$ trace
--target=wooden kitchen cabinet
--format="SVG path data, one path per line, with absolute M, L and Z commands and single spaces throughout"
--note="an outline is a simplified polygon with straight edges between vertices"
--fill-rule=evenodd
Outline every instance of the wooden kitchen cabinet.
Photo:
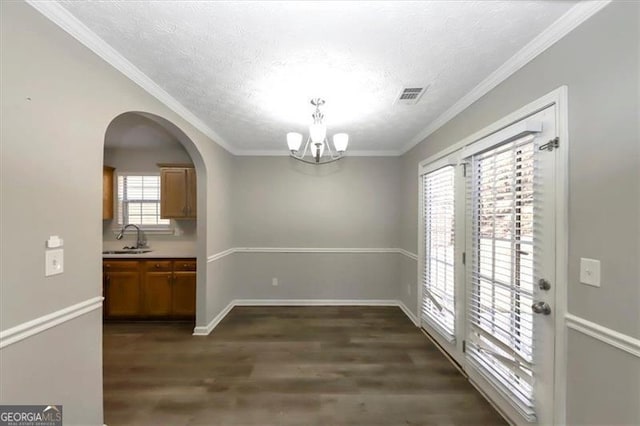
M 104 319 L 127 319 L 131 320 L 142 319 L 195 319 L 196 291 L 196 259 L 135 259 L 117 260 L 105 259 L 103 263 L 104 279 Z
M 193 166 L 177 165 L 159 164 L 161 171 L 161 217 L 173 219 L 196 219 L 197 205 L 196 174 Z
M 123 260 L 110 261 L 103 262 L 103 271 L 104 277 L 103 281 L 104 311 L 105 318 L 127 318 L 139 315 L 141 303 L 140 273 L 137 261 Z
M 191 317 L 195 316 L 196 306 L 195 307 L 196 297 L 196 264 L 195 260 L 187 261 L 179 261 L 175 261 L 172 307 L 172 315 L 179 317 Z
M 107 166 L 103 166 L 103 220 L 109 220 L 113 219 L 114 215 L 114 176 L 115 168 Z
M 172 265 L 172 261 L 144 261 L 144 275 L 142 280 L 143 292 L 145 295 L 142 315 L 150 317 L 166 317 L 171 315 L 173 278 Z

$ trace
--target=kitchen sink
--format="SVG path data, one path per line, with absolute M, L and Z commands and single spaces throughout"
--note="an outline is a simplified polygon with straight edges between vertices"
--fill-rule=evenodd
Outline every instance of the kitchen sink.
M 152 250 L 150 249 L 124 249 L 120 250 L 111 250 L 103 251 L 102 253 L 103 255 L 124 254 L 140 254 L 152 252 Z

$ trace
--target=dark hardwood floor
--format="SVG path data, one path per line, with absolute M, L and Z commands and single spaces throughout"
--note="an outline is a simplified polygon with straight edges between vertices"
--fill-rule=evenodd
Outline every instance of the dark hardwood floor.
M 192 325 L 184 323 L 134 323 L 106 324 L 104 328 L 104 397 L 105 423 L 110 426 L 140 425 L 506 425 L 498 414 L 422 333 L 396 307 L 235 307 L 209 337 L 192 337 Z

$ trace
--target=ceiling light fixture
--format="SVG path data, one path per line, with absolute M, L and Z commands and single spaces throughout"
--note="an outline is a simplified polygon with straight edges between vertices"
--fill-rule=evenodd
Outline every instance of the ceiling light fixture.
M 309 136 L 302 152 L 300 149 L 302 143 L 303 135 L 299 133 L 293 132 L 287 133 L 287 143 L 291 156 L 297 160 L 311 164 L 325 164 L 333 162 L 343 158 L 348 145 L 349 136 L 345 133 L 338 133 L 333 135 L 333 143 L 335 150 L 335 154 L 332 149 L 326 136 L 326 126 L 323 122 L 324 115 L 320 111 L 320 107 L 326 102 L 320 98 L 313 98 L 310 103 L 316 108 L 312 115 L 313 121 L 309 128 Z

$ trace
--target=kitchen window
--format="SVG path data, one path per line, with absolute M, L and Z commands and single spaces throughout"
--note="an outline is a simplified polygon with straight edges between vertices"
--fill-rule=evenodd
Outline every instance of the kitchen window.
M 117 224 L 121 226 L 128 224 L 135 224 L 146 230 L 170 230 L 170 220 L 161 218 L 160 211 L 160 174 L 118 174 L 117 179 Z

